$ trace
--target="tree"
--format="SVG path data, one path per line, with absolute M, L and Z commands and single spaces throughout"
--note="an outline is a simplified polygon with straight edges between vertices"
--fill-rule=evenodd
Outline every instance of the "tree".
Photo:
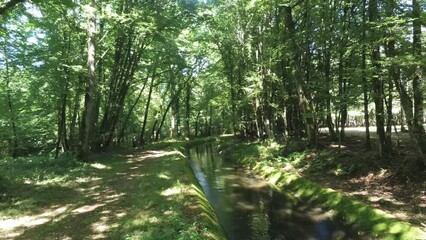
M 95 109 L 95 105 L 96 83 L 96 73 L 95 52 L 96 42 L 95 44 L 96 22 L 96 0 L 91 0 L 90 5 L 88 9 L 88 25 L 87 29 L 88 35 L 87 51 L 88 55 L 87 65 L 88 69 L 88 76 L 86 84 L 86 89 L 84 109 L 82 120 L 81 141 L 80 151 L 79 154 L 81 158 L 85 157 L 89 154 L 90 150 L 90 145 L 91 135 L 93 131 L 92 126 L 91 128 Z
M 11 0 L 7 1 L 1 5 L 0 6 L 0 15 L 6 14 L 5 13 L 5 12 L 17 5 L 17 4 L 25 2 L 27 0 Z

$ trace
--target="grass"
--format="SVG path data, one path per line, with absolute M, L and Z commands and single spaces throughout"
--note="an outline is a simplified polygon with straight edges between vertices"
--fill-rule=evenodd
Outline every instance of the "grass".
M 302 150 L 298 152 L 287 151 L 284 147 L 274 142 L 254 143 L 244 143 L 233 140 L 231 141 L 222 141 L 220 144 L 226 155 L 237 160 L 241 163 L 250 168 L 273 184 L 297 197 L 306 203 L 318 205 L 327 210 L 333 212 L 336 217 L 343 218 L 346 223 L 352 226 L 357 230 L 365 233 L 372 237 L 380 239 L 400 240 L 426 239 L 426 234 L 421 229 L 406 222 L 398 220 L 392 216 L 372 207 L 345 196 L 331 189 L 324 188 L 319 185 L 298 176 L 298 170 L 312 171 L 319 174 L 327 170 L 336 175 L 342 175 L 349 174 L 358 166 L 336 163 L 336 156 L 331 152 L 327 150 L 322 151 Z
M 180 152 L 171 150 L 146 150 L 129 155 L 109 153 L 91 156 L 91 163 L 76 162 L 70 157 L 63 156 L 58 159 L 46 157 L 37 157 L 0 160 L 0 188 L 1 192 L 0 215 L 0 239 L 62 239 L 66 238 L 81 239 L 223 239 L 223 232 L 214 213 L 199 186 L 186 160 Z

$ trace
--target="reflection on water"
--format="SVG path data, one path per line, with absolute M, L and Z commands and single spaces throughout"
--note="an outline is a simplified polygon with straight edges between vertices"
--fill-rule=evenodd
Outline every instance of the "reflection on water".
M 257 240 L 266 239 L 307 239 L 311 240 L 346 239 L 360 239 L 348 228 L 333 221 L 319 209 L 302 205 L 293 197 L 273 190 L 265 181 L 257 178 L 252 174 L 231 161 L 220 156 L 212 144 L 205 144 L 188 150 L 187 155 L 194 172 L 207 197 L 214 209 L 229 239 Z

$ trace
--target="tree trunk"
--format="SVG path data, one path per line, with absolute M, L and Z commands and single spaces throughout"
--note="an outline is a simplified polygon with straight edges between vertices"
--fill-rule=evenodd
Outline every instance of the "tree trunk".
M 139 145 L 143 145 L 144 143 L 144 136 L 147 123 L 148 113 L 153 90 L 156 67 L 154 66 L 153 72 L 149 89 L 148 97 L 145 109 L 143 125 L 142 124 L 142 129 L 140 133 L 139 140 Z
M 118 141 L 119 143 L 122 142 L 127 124 L 134 109 L 138 103 L 140 99 L 148 81 L 149 80 L 146 80 L 135 101 L 130 108 L 125 118 L 124 117 L 123 125 L 121 129 L 119 134 Z
M 71 151 L 77 150 L 76 149 L 76 131 L 75 131 L 77 123 L 77 117 L 79 112 L 80 104 L 80 96 L 83 90 L 79 87 L 77 87 L 75 98 L 73 104 L 74 102 L 73 111 L 71 117 L 70 123 L 69 140 L 69 146 Z M 84 84 L 84 80 L 82 76 L 80 74 L 78 77 L 79 81 L 78 83 L 82 85 Z
M 340 125 L 339 138 L 339 142 L 343 140 L 345 135 L 345 127 L 347 119 L 347 113 L 348 115 L 347 108 L 347 101 L 346 90 L 347 86 L 346 80 L 343 75 L 344 75 L 343 52 L 343 50 L 340 50 L 339 57 L 339 64 L 338 68 L 339 76 L 338 75 L 339 81 L 339 100 L 340 98 L 339 105 Z
M 16 119 L 13 105 L 12 96 L 12 91 L 10 85 L 10 70 L 9 66 L 8 55 L 6 45 L 4 48 L 4 53 L 6 72 L 6 86 L 7 102 L 8 110 L 10 115 L 9 119 L 12 130 L 12 136 L 10 140 L 9 139 L 10 144 L 10 148 L 9 151 L 12 157 L 17 157 L 18 140 L 16 123 Z
M 362 46 L 361 66 L 362 70 L 362 77 L 363 99 L 364 114 L 365 136 L 365 141 L 366 149 L 369 150 L 371 149 L 370 126 L 369 111 L 368 107 L 369 103 L 369 97 L 370 87 L 369 89 L 366 73 L 366 43 L 363 43 Z M 367 32 L 366 23 L 366 17 L 367 15 L 365 11 L 366 7 L 366 0 L 363 0 L 363 7 L 362 26 L 363 30 L 362 31 L 362 40 L 365 41 L 366 39 L 366 30 Z
M 399 72 L 396 65 L 393 63 L 389 66 L 388 85 L 388 98 L 386 102 L 386 110 L 387 114 L 386 125 L 386 149 L 392 149 L 392 135 L 393 115 L 392 111 L 393 105 L 393 96 L 394 86 L 393 82 L 399 78 Z M 390 39 L 387 43 L 387 47 L 386 51 L 387 57 L 392 60 L 396 56 L 395 49 L 395 41 L 392 37 L 392 34 L 397 34 L 392 32 L 391 33 Z M 396 4 L 394 0 L 388 0 L 386 7 L 386 13 L 387 17 L 391 18 L 395 14 L 393 14 Z M 391 29 L 395 26 L 392 24 L 388 27 Z
M 348 20 L 348 15 L 349 7 L 347 2 L 343 0 L 344 8 L 343 13 L 342 34 L 340 38 L 339 55 L 338 73 L 339 87 L 339 107 L 340 123 L 339 140 L 340 144 L 344 138 L 345 134 L 345 128 L 347 120 L 348 114 L 348 110 L 347 112 L 348 107 L 347 86 L 347 80 L 344 75 L 346 73 L 344 72 L 345 64 L 344 51 L 346 51 L 347 41 L 347 28 L 349 27 Z
M 195 137 L 198 137 L 198 134 L 201 127 L 200 126 L 200 118 L 201 112 L 199 111 L 196 118 L 195 125 Z
M 295 68 L 295 73 L 293 78 L 297 93 L 299 107 L 302 113 L 302 116 L 305 122 L 305 128 L 308 139 L 310 145 L 316 145 L 316 140 L 317 140 L 314 121 L 313 114 L 303 86 L 302 71 L 300 61 L 300 51 L 298 48 L 296 38 L 296 30 L 295 25 L 292 14 L 292 8 L 288 6 L 284 7 L 285 11 L 285 25 L 288 31 L 291 38 L 291 44 L 293 52 L 292 61 Z
M 68 77 L 65 79 L 65 86 L 61 86 L 60 107 L 58 113 L 58 136 L 56 150 L 55 154 L 55 158 L 57 158 L 59 154 L 60 148 L 62 148 L 62 152 L 64 152 L 68 150 L 67 134 L 66 121 L 66 109 L 68 90 Z M 65 71 L 67 75 L 69 74 L 68 71 Z
M 155 116 L 155 120 L 151 130 L 150 141 L 153 141 L 155 138 L 156 134 L 156 130 L 158 122 L 158 116 L 159 114 L 158 113 L 154 114 Z
M 191 111 L 190 106 L 191 90 L 191 86 L 192 85 L 188 84 L 186 90 L 185 107 L 185 137 L 188 138 L 190 137 L 190 113 Z
M 330 136 L 333 141 L 337 140 L 336 131 L 335 133 L 331 112 L 332 114 L 331 105 L 331 94 L 330 92 L 332 83 L 331 74 L 331 50 L 327 48 L 325 56 L 325 69 L 326 85 L 325 89 L 326 103 L 326 123 L 329 130 L 329 132 Z
M 168 112 L 173 104 L 173 103 L 175 100 L 175 99 L 173 96 L 166 108 L 162 116 L 160 124 L 156 132 L 155 136 L 154 141 L 158 141 L 159 139 L 159 135 L 161 131 L 166 118 Z
M 372 64 L 374 71 L 372 79 L 373 95 L 375 105 L 376 119 L 376 124 L 378 139 L 379 155 L 383 160 L 389 153 L 389 149 L 386 149 L 386 138 L 384 126 L 384 98 L 382 82 L 380 78 L 380 46 L 376 39 L 378 34 L 376 29 L 373 26 L 370 30 L 373 40 L 371 48 L 371 58 Z M 369 18 L 370 22 L 374 23 L 378 21 L 378 11 L 377 0 L 371 0 L 369 3 Z
M 59 86 L 60 90 L 58 105 L 59 105 L 58 112 L 58 128 L 57 133 L 58 137 L 56 146 L 55 157 L 56 159 L 58 156 L 61 148 L 63 153 L 69 149 L 67 138 L 66 112 L 68 93 L 68 84 L 70 80 L 70 74 L 69 67 L 62 67 L 63 76 L 60 80 Z M 64 40 L 67 44 L 66 48 L 62 53 L 62 59 L 68 59 L 68 55 L 71 47 L 71 43 L 70 36 L 64 33 Z M 65 61 L 68 66 L 71 65 L 69 61 Z
M 423 68 L 419 65 L 417 65 L 414 70 L 413 87 L 413 92 L 414 114 L 412 122 L 413 122 L 413 135 L 417 142 L 420 157 L 422 160 L 425 167 L 426 167 L 426 133 L 423 125 L 424 111 L 423 107 L 424 101 L 423 91 L 424 93 L 424 86 L 422 72 Z M 421 11 L 420 5 L 417 0 L 412 0 L 413 12 L 413 55 L 417 61 L 422 61 L 421 34 L 421 30 L 422 24 L 420 15 Z
M 81 144 L 80 149 L 79 156 L 81 159 L 86 157 L 90 152 L 90 147 L 91 129 L 94 112 L 95 99 L 94 99 L 96 92 L 96 80 L 95 57 L 95 44 L 96 22 L 96 0 L 91 0 L 91 4 L 89 16 L 88 29 L 88 79 L 86 87 L 85 103 L 82 124 Z

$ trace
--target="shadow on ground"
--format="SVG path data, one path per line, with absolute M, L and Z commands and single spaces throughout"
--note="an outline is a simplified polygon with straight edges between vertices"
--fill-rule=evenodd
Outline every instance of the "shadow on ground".
M 199 226 L 192 225 L 199 213 L 194 204 L 195 200 L 185 160 L 177 152 L 155 151 L 146 151 L 139 154 L 131 155 L 117 155 L 113 156 L 105 154 L 96 156 L 96 163 L 89 164 L 75 176 L 73 180 L 50 184 L 40 185 L 30 183 L 8 187 L 9 192 L 2 203 L 0 210 L 0 239 L 121 239 L 125 238 L 134 239 L 183 239 L 200 231 Z

